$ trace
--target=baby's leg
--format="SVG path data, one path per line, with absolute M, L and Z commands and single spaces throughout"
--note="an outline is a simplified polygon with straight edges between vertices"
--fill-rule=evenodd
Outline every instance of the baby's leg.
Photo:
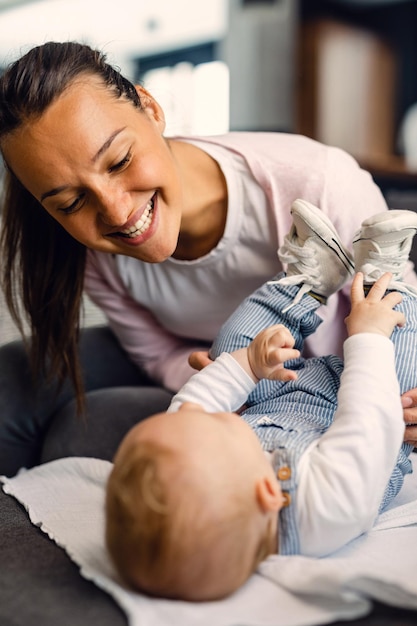
M 401 393 L 417 387 L 417 298 L 404 293 L 402 302 L 396 308 L 404 313 L 406 319 L 406 323 L 404 327 L 396 327 L 391 338 L 394 344 L 396 361 L 396 369 Z M 412 471 L 412 466 L 409 456 L 413 449 L 412 445 L 404 442 L 399 453 L 397 464 L 392 474 L 381 505 L 381 509 L 385 507 L 400 490 L 404 480 L 404 476 Z
M 372 285 L 384 272 L 391 272 L 392 278 L 389 289 L 403 292 L 403 301 L 396 308 L 404 313 L 407 324 L 402 328 L 395 328 L 391 338 L 395 348 L 397 377 L 400 385 L 401 393 L 417 387 L 417 292 L 415 287 L 403 282 L 403 276 L 412 242 L 417 230 L 417 216 L 413 211 L 389 210 L 364 220 L 353 242 L 355 270 L 363 272 L 365 284 Z M 400 490 L 404 480 L 404 475 L 412 471 L 409 455 L 413 448 L 410 444 L 403 443 L 397 460 L 397 464 L 392 474 L 381 505 L 383 509 Z
M 283 314 L 283 310 L 292 303 L 300 287 L 293 285 L 283 285 L 278 281 L 286 275 L 282 273 L 276 277 L 276 280 L 266 283 L 245 300 L 225 323 L 213 344 L 210 355 L 214 359 L 223 352 L 230 352 L 248 345 L 261 330 L 275 324 L 283 324 L 290 330 L 296 341 L 295 348 L 302 351 L 304 339 L 314 332 L 321 322 L 316 310 L 320 306 L 320 302 L 308 294 L 304 295 L 300 301 Z
M 278 253 L 283 265 L 287 266 L 286 275 L 282 274 L 259 289 L 243 303 L 222 328 L 211 350 L 211 357 L 215 358 L 223 351 L 229 352 L 245 346 L 263 329 L 274 324 L 281 323 L 288 327 L 296 340 L 295 347 L 302 352 L 303 340 L 315 331 L 321 320 L 315 313 L 320 303 L 324 304 L 329 296 L 338 290 L 346 281 L 352 272 L 353 264 L 348 251 L 343 245 L 333 225 L 320 209 L 303 200 L 296 200 L 291 207 L 293 222 L 291 229 Z

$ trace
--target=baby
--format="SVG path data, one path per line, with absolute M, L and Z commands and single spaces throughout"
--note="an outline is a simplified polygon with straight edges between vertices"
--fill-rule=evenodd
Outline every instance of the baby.
M 127 435 L 119 447 L 108 483 L 106 506 L 106 543 L 119 573 L 128 585 L 151 595 L 197 601 L 221 599 L 240 587 L 268 555 L 297 553 L 321 557 L 370 529 L 379 511 L 395 496 L 411 467 L 408 455 L 412 447 L 402 444 L 404 428 L 397 375 L 404 388 L 411 388 L 417 339 L 417 301 L 413 289 L 399 281 L 417 228 L 417 215 L 404 211 L 389 211 L 363 223 L 354 243 L 356 275 L 351 288 L 351 312 L 346 321 L 349 338 L 345 342 L 344 364 L 337 356 L 301 359 L 303 340 L 319 326 L 317 308 L 353 274 L 353 262 L 331 223 L 318 209 L 301 200 L 292 206 L 293 226 L 279 255 L 288 264 L 287 271 L 250 296 L 224 326 L 213 348 L 221 356 L 191 379 L 174 398 L 168 413 L 158 414 L 138 424 Z

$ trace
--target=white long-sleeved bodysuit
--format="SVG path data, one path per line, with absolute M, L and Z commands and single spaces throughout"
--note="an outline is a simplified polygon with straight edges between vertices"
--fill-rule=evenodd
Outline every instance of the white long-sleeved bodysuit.
M 331 553 L 372 527 L 377 516 L 383 495 L 396 461 L 403 437 L 404 427 L 399 388 L 395 370 L 394 348 L 390 340 L 378 334 L 363 333 L 347 338 L 344 347 L 344 365 L 333 422 L 325 433 L 315 440 L 302 454 L 296 467 L 291 467 L 297 495 L 291 503 L 298 535 L 296 543 L 301 554 L 319 557 Z M 173 399 L 169 411 L 174 412 L 186 401 L 198 403 L 209 412 L 236 411 L 245 401 L 256 385 L 229 353 L 223 353 L 213 364 L 193 376 Z M 306 393 L 304 410 L 308 412 L 310 398 Z M 287 538 L 280 535 L 279 544 L 288 544 Z M 264 446 L 273 459 L 274 450 Z M 257 420 L 260 425 L 264 419 L 260 413 Z M 259 431 L 262 442 L 262 426 Z M 252 419 L 252 427 L 257 423 Z
M 360 168 L 354 159 L 340 149 L 328 147 L 305 137 L 280 133 L 231 133 L 224 136 L 194 139 L 178 138 L 193 143 L 211 155 L 219 164 L 225 176 L 228 192 L 228 213 L 224 235 L 216 247 L 207 255 L 194 261 L 179 261 L 171 257 L 159 264 L 148 264 L 127 256 L 116 256 L 89 250 L 85 282 L 86 291 L 107 317 L 110 326 L 123 347 L 135 363 L 146 370 L 155 381 L 174 391 L 178 390 L 194 371 L 188 364 L 188 356 L 194 350 L 207 349 L 224 322 L 246 296 L 282 269 L 276 253 L 291 225 L 290 206 L 295 199 L 302 198 L 321 208 L 331 219 L 345 244 L 349 246 L 355 232 L 366 217 L 387 209 L 383 196 L 369 174 Z M 343 341 L 346 336 L 343 321 L 348 312 L 348 286 L 343 291 L 331 297 L 327 306 L 319 311 L 325 323 L 306 343 L 306 356 L 330 353 L 341 355 Z M 417 279 L 410 264 L 406 280 L 417 285 Z

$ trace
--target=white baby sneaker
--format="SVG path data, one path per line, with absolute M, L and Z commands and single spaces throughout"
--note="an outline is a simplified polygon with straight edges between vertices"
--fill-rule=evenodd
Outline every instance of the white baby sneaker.
M 365 220 L 356 234 L 353 241 L 353 249 L 355 265 L 355 271 L 361 271 L 364 275 L 364 284 L 372 284 L 386 272 L 391 272 L 393 276 L 389 288 L 417 295 L 417 288 L 402 281 L 404 269 L 408 260 L 414 236 L 417 232 L 417 213 L 406 210 L 389 210 L 377 214 Z
M 302 285 L 290 307 L 299 302 L 303 295 L 309 292 L 324 304 L 329 296 L 341 288 L 344 283 L 353 275 L 354 266 L 351 254 L 342 243 L 333 225 L 327 216 L 319 209 L 305 200 L 298 199 L 292 204 L 291 211 L 293 219 L 293 224 L 278 253 L 279 258 L 286 268 L 286 276 L 278 281 L 280 284 L 293 285 Z

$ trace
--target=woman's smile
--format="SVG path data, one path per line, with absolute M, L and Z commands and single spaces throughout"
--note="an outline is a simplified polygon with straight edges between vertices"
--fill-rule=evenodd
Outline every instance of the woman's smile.
M 135 214 L 119 231 L 108 233 L 104 236 L 117 239 L 121 239 L 125 244 L 133 246 L 139 245 L 151 237 L 155 230 L 157 213 L 157 191 L 154 194 L 146 204 L 145 208 L 138 211 Z

